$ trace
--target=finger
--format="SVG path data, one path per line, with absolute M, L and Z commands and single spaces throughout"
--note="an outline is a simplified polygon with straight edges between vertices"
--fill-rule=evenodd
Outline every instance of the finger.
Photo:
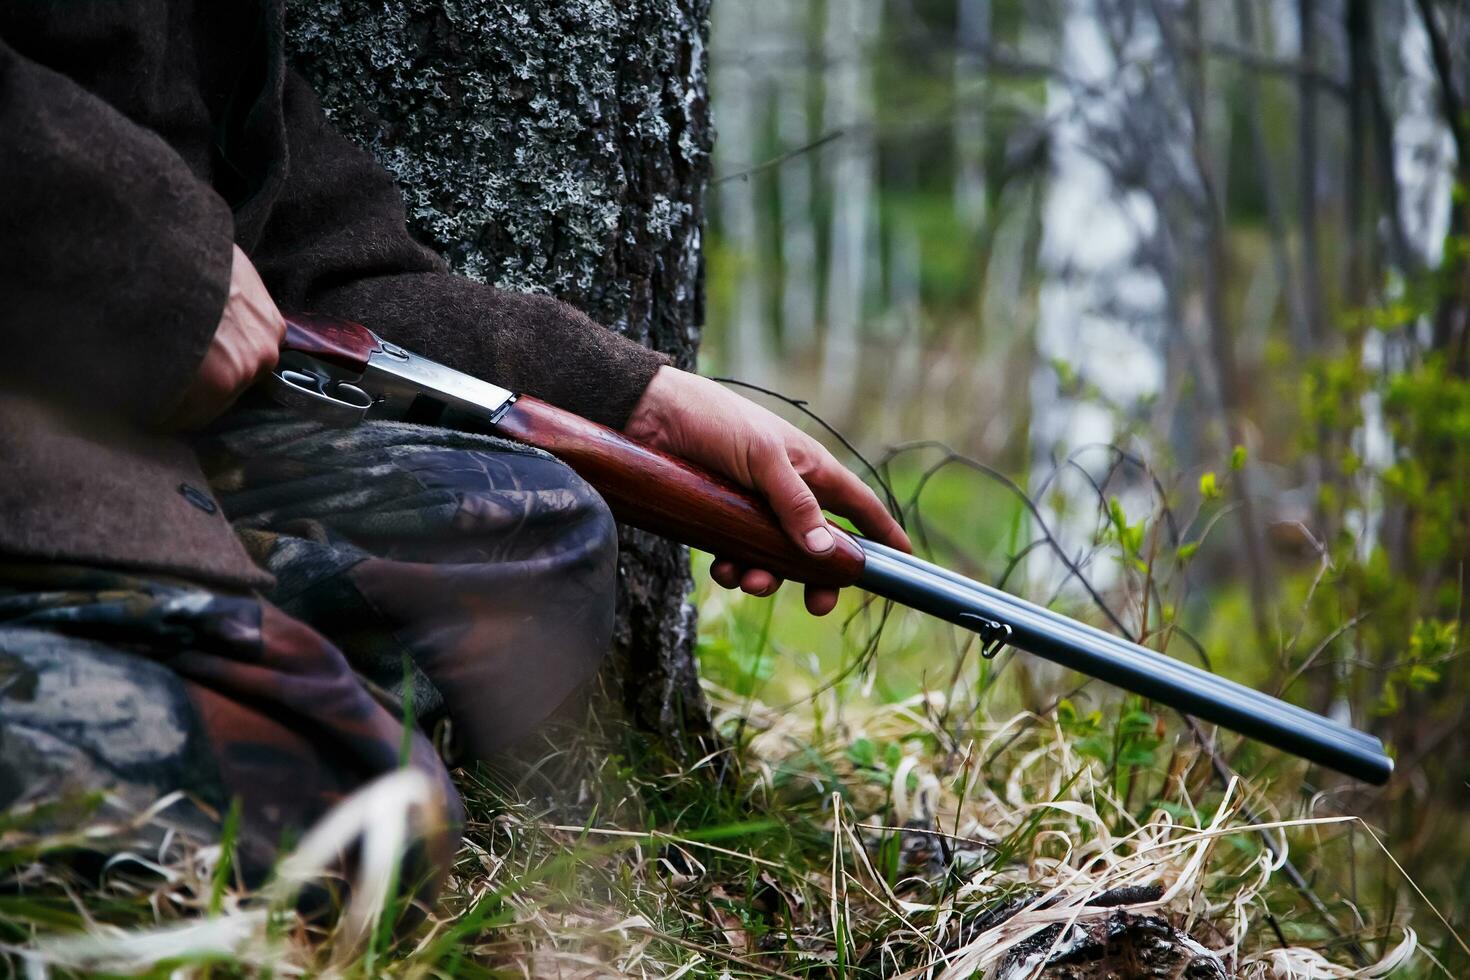
M 758 490 L 763 493 L 788 536 L 807 552 L 816 555 L 826 554 L 836 546 L 821 507 L 811 489 L 794 468 L 783 447 L 764 450 L 764 457 L 752 468 Z
M 824 616 L 830 613 L 837 604 L 839 596 L 839 590 L 808 586 L 804 594 L 805 605 L 809 613 L 815 616 Z
M 710 576 L 716 583 L 727 589 L 734 589 L 739 587 L 745 569 L 732 561 L 724 560 L 718 560 L 711 564 Z
M 771 573 L 760 569 L 749 569 L 740 577 L 740 586 L 743 591 L 750 595 L 762 597 L 774 594 L 778 589 L 782 580 Z
M 875 492 L 850 471 L 844 467 L 822 447 L 818 446 L 819 453 L 806 480 L 814 490 L 822 505 L 833 512 L 851 520 L 864 535 L 905 552 L 912 552 L 912 546 L 907 534 L 890 514 Z

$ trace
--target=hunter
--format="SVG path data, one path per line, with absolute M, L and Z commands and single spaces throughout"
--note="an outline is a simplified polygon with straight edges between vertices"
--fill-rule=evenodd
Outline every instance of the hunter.
M 493 754 L 527 733 L 597 671 L 613 629 L 617 542 L 614 522 L 597 493 L 553 457 L 501 440 L 393 422 L 332 431 L 271 408 L 251 386 L 275 365 L 287 310 L 344 316 L 435 360 L 547 400 L 725 474 L 765 496 L 790 535 L 813 554 L 833 548 L 823 505 L 898 548 L 908 543 L 874 495 L 813 440 L 769 412 L 613 333 L 552 298 L 506 292 L 450 274 L 439 257 L 410 238 L 397 186 L 373 158 L 331 129 L 310 87 L 284 64 L 282 3 L 202 0 L 17 1 L 0 6 L 0 451 L 0 797 L 5 808 L 99 790 L 120 811 L 139 811 L 176 789 L 187 797 L 165 815 L 207 834 L 238 800 L 241 860 L 257 872 L 344 794 L 398 765 L 411 700 L 411 760 L 439 787 L 445 827 L 463 815 L 448 769 Z M 713 574 L 721 585 L 767 596 L 781 583 L 769 572 L 719 561 Z M 834 591 L 807 590 L 807 609 L 821 616 L 836 604 Z

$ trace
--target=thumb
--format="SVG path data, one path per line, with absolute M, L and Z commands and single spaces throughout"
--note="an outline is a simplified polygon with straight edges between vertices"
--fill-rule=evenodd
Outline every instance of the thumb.
M 757 474 L 758 488 L 766 497 L 768 502 L 788 536 L 805 551 L 812 554 L 824 554 L 832 550 L 836 542 L 828 527 L 820 505 L 811 490 L 795 469 L 783 451 L 777 450 L 771 452 Z

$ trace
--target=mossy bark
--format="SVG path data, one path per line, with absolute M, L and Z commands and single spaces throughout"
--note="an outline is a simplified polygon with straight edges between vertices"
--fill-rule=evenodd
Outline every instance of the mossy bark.
M 672 355 L 680 366 L 693 366 L 703 315 L 701 229 L 710 145 L 705 56 L 709 0 L 509 0 L 505 2 L 292 0 L 288 23 L 292 64 L 314 84 L 335 124 L 373 153 L 400 181 L 414 233 L 442 253 L 459 273 L 509 288 L 553 293 L 623 334 Z M 695 619 L 686 550 L 624 529 L 619 623 L 610 675 L 634 721 L 679 752 L 707 733 L 708 721 L 692 657 Z

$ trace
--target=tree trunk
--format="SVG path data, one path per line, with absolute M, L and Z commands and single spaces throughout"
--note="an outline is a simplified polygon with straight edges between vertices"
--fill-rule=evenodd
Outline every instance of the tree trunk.
M 954 183 L 955 203 L 967 231 L 974 237 L 982 231 L 986 217 L 988 188 L 985 171 L 986 111 L 989 94 L 983 87 L 986 77 L 986 58 L 989 53 L 992 15 L 991 0 L 958 0 L 955 36 L 953 141 L 956 159 Z
M 708 0 L 513 0 L 502 5 L 436 0 L 294 2 L 289 25 L 292 63 L 313 83 L 334 123 L 370 150 L 400 181 L 414 234 L 446 256 L 457 272 L 509 288 L 553 293 L 628 336 L 672 355 L 680 366 L 692 368 L 703 320 L 703 269 L 700 244 L 710 145 L 705 59 Z M 710 724 L 692 656 L 695 621 L 687 550 L 624 528 L 618 628 L 610 674 L 633 721 L 680 755 Z
M 824 94 L 824 130 L 844 130 L 842 153 L 834 155 L 829 179 L 835 192 L 831 210 L 825 305 L 825 331 L 819 383 L 824 414 L 841 424 L 851 416 L 861 385 L 859 378 L 862 318 L 870 287 L 868 262 L 872 245 L 873 199 L 875 190 L 871 46 L 881 20 L 882 0 L 827 0 L 823 53 L 831 65 Z
M 721 35 L 739 30 L 742 50 L 727 58 L 716 57 L 713 82 L 721 121 L 721 140 L 714 154 L 719 173 L 733 174 L 758 163 L 766 152 L 761 125 L 767 110 L 768 64 L 781 55 L 782 36 L 771 31 L 770 17 L 749 6 L 727 0 L 714 11 L 715 29 Z M 766 270 L 761 260 L 763 249 L 761 197 L 757 192 L 756 176 L 744 175 L 723 182 L 714 198 L 723 235 L 736 257 L 736 285 L 724 353 L 724 369 L 739 380 L 769 385 L 772 356 L 767 339 L 769 319 L 766 296 Z
M 816 167 L 815 154 L 807 152 L 785 162 L 776 173 L 779 206 L 781 273 L 781 342 L 783 355 L 808 356 L 817 345 L 817 284 L 818 280 L 817 215 L 813 202 Z M 805 0 L 784 0 L 775 7 L 787 41 L 790 65 L 776 75 L 777 92 L 775 110 L 778 141 L 783 152 L 806 146 L 819 136 L 814 127 L 811 96 L 821 54 L 811 46 L 814 5 Z

